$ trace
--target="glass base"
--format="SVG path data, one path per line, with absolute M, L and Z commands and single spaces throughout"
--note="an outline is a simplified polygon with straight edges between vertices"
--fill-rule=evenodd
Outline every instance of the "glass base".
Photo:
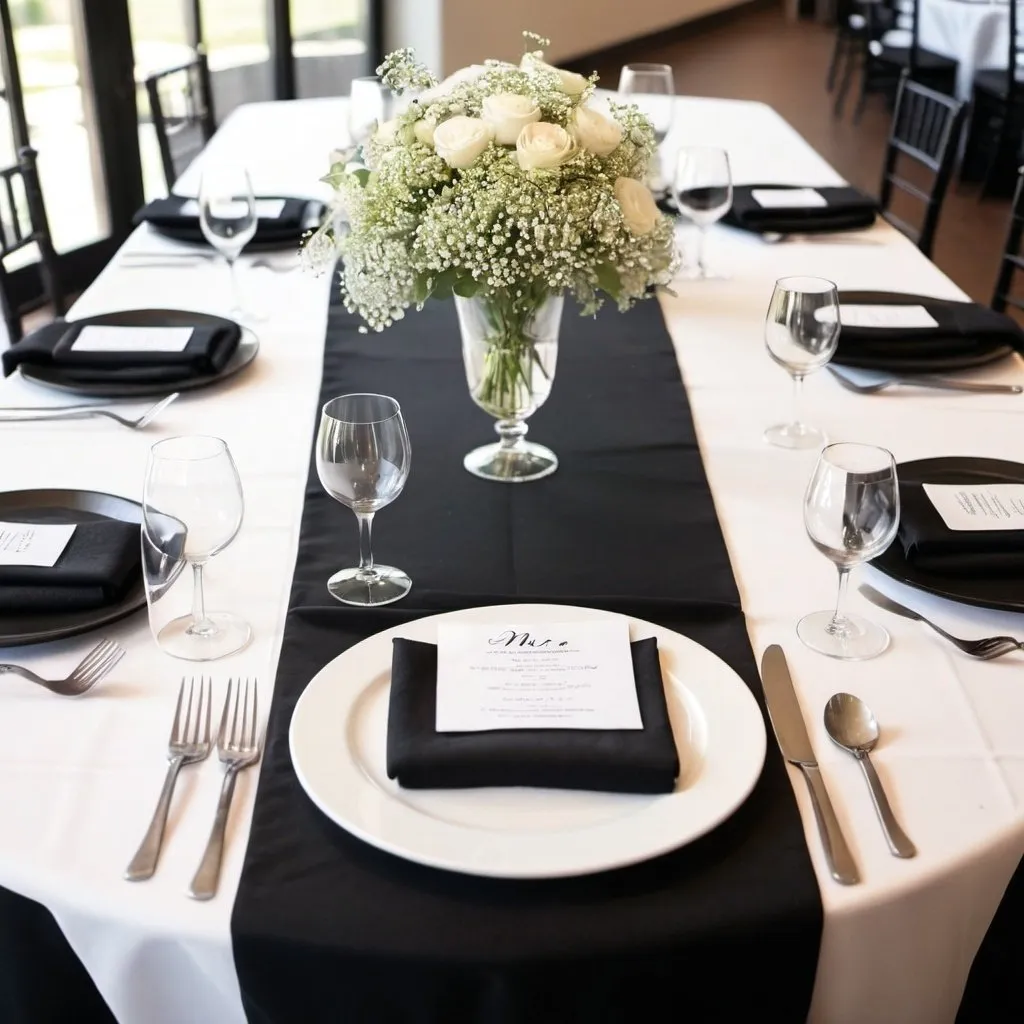
M 842 621 L 843 629 L 831 629 L 835 611 L 829 610 L 807 614 L 797 624 L 797 635 L 804 644 L 815 651 L 840 660 L 865 660 L 878 656 L 886 650 L 890 642 L 889 633 L 882 627 L 857 615 L 847 614 Z
M 211 661 L 239 652 L 248 645 L 252 637 L 252 629 L 245 620 L 226 612 L 209 612 L 206 619 L 214 627 L 207 632 L 192 631 L 193 619 L 191 615 L 182 616 L 169 621 L 157 634 L 157 645 L 166 653 L 180 659 L 194 661 Z
M 792 449 L 807 449 L 812 448 L 819 449 L 825 444 L 826 438 L 824 432 L 817 428 L 803 423 L 788 423 L 772 426 L 764 431 L 764 440 L 775 446 Z
M 372 607 L 391 603 L 404 597 L 411 590 L 412 580 L 403 570 L 383 565 L 375 565 L 373 569 L 365 571 L 357 567 L 342 570 L 331 576 L 327 583 L 327 589 L 336 600 L 350 605 Z
M 471 473 L 483 479 L 514 483 L 536 480 L 548 476 L 558 468 L 558 457 L 545 446 L 531 442 L 521 441 L 513 447 L 504 447 L 500 442 L 479 447 L 468 453 L 463 460 L 464 467 Z

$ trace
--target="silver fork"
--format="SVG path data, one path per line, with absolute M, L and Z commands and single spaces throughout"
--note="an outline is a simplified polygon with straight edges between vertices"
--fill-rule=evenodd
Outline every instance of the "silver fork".
M 124 874 L 125 880 L 134 881 L 149 879 L 154 874 L 158 862 L 174 787 L 181 767 L 204 760 L 211 749 L 212 679 L 200 677 L 197 696 L 194 676 L 190 681 L 188 689 L 188 701 L 183 725 L 181 719 L 182 706 L 185 692 L 185 680 L 183 676 L 180 687 L 168 745 L 168 769 L 153 817 L 142 841 Z M 196 715 L 192 717 L 193 701 L 196 697 Z M 205 729 L 201 731 L 205 717 Z
M 197 900 L 209 900 L 216 894 L 221 866 L 226 828 L 237 774 L 259 760 L 257 680 L 245 678 L 243 693 L 242 680 L 237 680 L 232 701 L 233 680 L 229 680 L 217 741 L 219 759 L 225 766 L 225 774 L 212 830 L 200 864 L 189 886 L 188 895 Z M 240 705 L 242 718 L 239 724 Z
M 13 664 L 0 664 L 0 674 L 13 674 L 44 687 L 52 692 L 62 696 L 77 696 L 86 692 L 109 673 L 125 655 L 125 650 L 116 643 L 105 639 L 95 646 L 72 671 L 64 680 L 49 680 L 26 668 Z
M 916 378 L 904 377 L 893 377 L 880 382 L 864 383 L 854 383 L 839 372 L 831 371 L 834 378 L 846 389 L 859 394 L 874 394 L 890 388 L 899 386 L 948 391 L 1002 394 L 1019 394 L 1024 392 L 1024 387 L 1018 385 L 952 380 L 943 378 L 925 377 Z
M 882 594 L 866 584 L 862 584 L 859 589 L 866 598 L 877 606 L 904 617 L 922 622 L 953 644 L 966 654 L 982 660 L 991 660 L 1017 650 L 1024 650 L 1024 643 L 1010 636 L 996 636 L 972 640 L 961 639 L 952 635 L 919 613 Z
M 90 405 L 74 405 L 55 407 L 0 407 L 0 422 L 18 422 L 51 421 L 85 419 L 95 417 L 106 417 L 126 427 L 134 429 L 142 429 L 150 423 L 166 408 L 179 397 L 180 393 L 172 393 L 164 398 L 148 409 L 140 416 L 133 418 L 123 416 L 108 409 Z

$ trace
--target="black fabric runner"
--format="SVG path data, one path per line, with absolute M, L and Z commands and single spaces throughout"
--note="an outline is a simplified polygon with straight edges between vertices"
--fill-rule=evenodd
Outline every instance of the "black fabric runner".
M 413 443 L 412 471 L 404 494 L 375 521 L 374 546 L 378 560 L 406 569 L 415 583 L 406 600 L 381 610 L 348 609 L 328 597 L 326 577 L 357 558 L 355 518 L 325 494 L 311 468 L 301 526 L 299 549 L 251 834 L 232 920 L 234 954 L 246 1010 L 251 1024 L 392 1024 L 531 1024 L 654 1020 L 672 1005 L 689 1020 L 805 1019 L 815 975 L 823 920 L 819 893 L 789 781 L 773 740 L 761 778 L 747 802 L 722 826 L 685 848 L 637 866 L 576 879 L 529 882 L 489 880 L 429 869 L 378 851 L 331 823 L 306 797 L 293 773 L 287 731 L 295 703 L 310 678 L 337 654 L 374 632 L 439 611 L 515 600 L 572 603 L 629 613 L 685 634 L 717 653 L 741 675 L 760 702 L 761 692 L 736 588 L 707 483 L 676 359 L 656 301 L 622 316 L 610 308 L 593 321 L 566 308 L 556 381 L 548 404 L 531 419 L 531 434 L 557 452 L 561 468 L 546 480 L 518 486 L 479 481 L 461 467 L 466 450 L 494 438 L 493 422 L 468 399 L 453 305 L 436 303 L 378 336 L 359 335 L 357 320 L 334 303 L 328 329 L 321 399 L 352 391 L 386 392 L 401 402 Z

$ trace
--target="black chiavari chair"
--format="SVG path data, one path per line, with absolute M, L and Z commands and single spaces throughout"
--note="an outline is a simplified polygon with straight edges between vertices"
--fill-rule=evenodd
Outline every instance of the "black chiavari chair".
M 1024 167 L 1018 175 L 1016 190 L 1013 202 L 1006 241 L 990 307 L 999 312 L 1005 312 L 1008 307 L 1024 312 L 1024 299 L 1014 297 L 1013 292 L 1014 279 L 1017 271 L 1024 269 L 1024 258 L 1021 254 L 1021 243 L 1024 236 Z
M 965 105 L 956 99 L 913 81 L 906 70 L 900 79 L 885 159 L 880 194 L 880 206 L 886 219 L 915 242 L 926 257 L 931 255 L 939 215 L 953 171 Z M 897 190 L 924 204 L 925 213 L 919 230 L 891 211 Z M 923 167 L 931 177 L 930 187 L 923 188 L 896 172 L 901 158 Z

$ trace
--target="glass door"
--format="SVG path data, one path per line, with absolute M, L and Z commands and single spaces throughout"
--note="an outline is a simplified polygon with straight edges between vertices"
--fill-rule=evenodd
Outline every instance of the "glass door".
M 359 0 L 290 0 L 290 16 L 296 95 L 301 98 L 344 95 L 348 93 L 352 79 L 372 73 L 368 44 L 367 20 L 364 3 Z

